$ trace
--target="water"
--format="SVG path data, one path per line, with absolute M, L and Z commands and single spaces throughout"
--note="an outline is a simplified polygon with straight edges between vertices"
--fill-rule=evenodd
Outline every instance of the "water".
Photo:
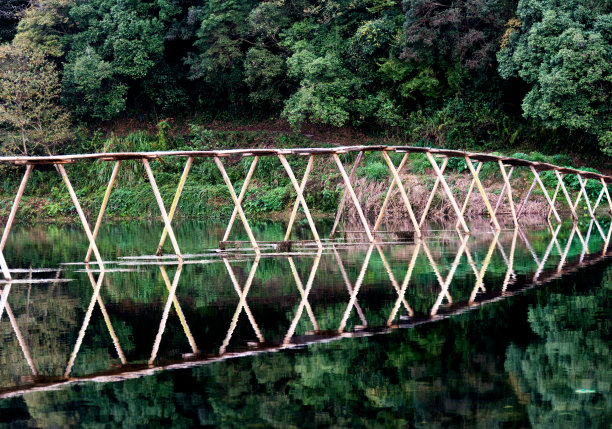
M 47 427 L 87 425 L 144 426 L 379 427 L 610 427 L 612 422 L 612 359 L 609 352 L 612 335 L 612 267 L 602 253 L 611 223 L 601 221 L 601 233 L 594 224 L 565 225 L 558 229 L 505 230 L 499 234 L 483 231 L 464 238 L 453 231 L 435 231 L 421 244 L 328 246 L 319 255 L 314 248 L 296 249 L 292 257 L 233 251 L 224 259 L 213 251 L 226 226 L 184 221 L 176 230 L 183 253 L 191 255 L 180 268 L 173 259 L 129 258 L 154 253 L 161 230 L 158 223 L 109 224 L 102 229 L 98 240 L 108 271 L 103 274 L 80 263 L 88 247 L 79 226 L 16 227 L 5 251 L 9 266 L 27 269 L 14 275 L 19 280 L 34 278 L 45 282 L 0 284 L 6 303 L 0 322 L 0 424 L 15 427 Z M 282 223 L 266 222 L 255 225 L 255 235 L 264 240 L 283 236 Z M 304 224 L 295 237 L 309 237 Z M 238 239 L 247 239 L 243 231 L 236 231 Z M 29 267 L 45 270 L 27 272 Z

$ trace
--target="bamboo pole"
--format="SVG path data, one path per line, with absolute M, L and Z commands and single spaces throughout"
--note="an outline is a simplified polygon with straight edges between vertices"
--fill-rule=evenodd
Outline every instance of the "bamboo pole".
M 106 325 L 114 345 L 116 351 L 120 360 L 123 365 L 127 364 L 127 361 L 123 352 L 123 351 L 113 327 L 109 316 L 105 306 L 101 298 L 100 294 L 97 294 L 96 300 L 103 316 Z M 86 264 L 87 274 L 93 289 L 96 290 L 96 282 L 92 272 L 89 268 L 88 264 Z
M 186 318 L 178 301 L 175 293 L 172 298 L 172 302 L 184 332 L 190 345 L 193 354 L 199 354 L 199 350 L 193 336 L 187 323 Z M 160 265 L 159 268 L 163 279 L 169 294 L 172 289 L 172 284 L 169 277 L 165 267 Z
M 7 304 L 8 296 L 10 292 L 12 284 L 10 282 L 5 285 L 1 295 L 0 296 L 0 322 L 2 317 L 6 304 Z
M 105 270 L 103 260 L 96 244 L 87 220 L 72 186 L 70 181 L 62 164 L 55 164 L 58 170 L 64 181 L 74 205 L 80 218 L 82 224 L 95 256 L 100 270 Z
M 214 160 L 217 166 L 220 171 L 225 182 L 231 197 L 237 210 L 250 241 L 256 254 L 260 254 L 260 249 L 248 223 L 247 219 L 241 206 L 241 202 L 236 195 L 232 184 L 230 179 L 223 165 L 218 157 L 215 157 Z
M 604 194 L 604 191 L 603 186 L 602 188 L 597 199 L 595 204 L 593 207 L 593 212 L 597 212 L 596 211 L 600 203 L 603 198 Z
M 264 343 L 265 340 L 256 322 L 248 304 L 245 298 L 242 308 L 245 312 L 250 323 L 260 343 Z M 241 298 L 243 294 L 243 290 L 241 288 L 233 270 L 226 257 L 222 259 L 225 265 L 235 290 L 239 298 Z
M 254 172 L 260 156 L 255 156 L 248 171 L 242 186 L 238 199 L 239 203 L 241 204 L 243 199 L 246 194 L 247 189 Z M 234 207 L 231 217 L 224 235 L 222 241 L 226 241 L 228 240 L 236 217 L 238 213 L 237 207 Z
M 371 232 L 367 221 L 364 215 L 359 201 L 354 191 L 349 177 L 346 172 L 338 155 L 334 153 L 333 155 L 332 155 L 345 182 L 345 189 L 348 190 L 351 197 L 355 206 L 366 233 L 370 242 L 376 241 Z
M 526 205 L 527 201 L 528 201 L 535 186 L 537 182 L 534 176 L 534 179 L 526 195 L 521 204 L 517 213 L 517 218 L 521 218 L 520 217 Z
M 105 271 L 102 270 L 98 278 L 94 291 L 84 318 L 84 320 L 76 340 L 75 346 L 70 356 L 68 364 L 64 373 L 64 379 L 69 377 L 75 362 L 77 356 L 79 351 L 88 326 L 90 322 L 91 316 L 95 307 L 104 277 Z
M 162 317 L 155 340 L 153 346 L 150 358 L 148 362 L 148 366 L 152 366 L 157 356 L 162 337 L 165 330 L 166 325 L 169 314 L 169 312 L 173 302 L 180 277 L 182 271 L 183 265 L 181 262 L 177 267 L 174 277 L 162 315 Z
M 495 213 L 490 203 L 483 186 L 479 178 L 478 174 L 481 167 L 483 163 L 481 162 L 476 170 L 474 168 L 470 158 L 466 155 L 465 159 L 468 167 L 473 177 L 477 187 L 479 191 L 493 223 L 496 230 L 498 231 L 501 229 L 496 217 Z M 470 201 L 469 200 L 469 195 L 467 200 L 466 198 L 466 202 Z M 465 210 L 465 206 L 464 208 L 461 210 Z
M 476 179 L 474 177 L 471 182 L 463 204 L 461 210 L 462 215 L 464 215 L 466 211 L 468 205 L 470 201 L 473 190 L 476 183 Z M 478 166 L 476 170 L 477 175 L 480 171 L 481 167 L 483 163 L 481 162 Z M 457 229 L 460 225 L 459 221 L 457 221 L 455 225 L 455 229 Z
M 303 190 L 306 184 L 307 176 L 310 172 L 314 160 L 314 156 L 311 155 L 308 164 L 306 173 L 302 181 L 302 186 L 299 185 L 289 164 L 284 155 L 278 153 L 278 157 L 286 171 L 297 194 L 297 199 L 301 204 L 317 245 L 321 250 L 322 246 L 320 238 L 306 202 L 303 196 Z M 297 214 L 297 205 L 295 205 L 290 222 L 290 224 L 284 240 L 288 240 L 295 217 L 293 214 Z
M 445 296 L 452 305 L 452 299 L 449 294 L 448 290 L 453 278 L 460 261 L 461 257 L 465 250 L 469 236 L 465 235 L 462 240 L 462 243 L 455 257 L 445 280 L 441 285 L 441 290 L 436 301 L 433 306 L 430 312 L 430 316 L 435 317 Z
M 339 206 L 336 215 L 334 222 L 329 238 L 333 238 L 335 234 L 337 228 L 346 203 L 346 192 L 343 192 Z M 354 164 L 351 170 L 350 177 L 351 182 L 353 180 L 358 166 L 365 152 L 361 151 L 358 154 Z
M 382 151 L 383 156 L 387 164 L 390 171 L 395 179 L 396 184 L 400 191 L 401 196 L 408 211 L 409 215 L 414 227 L 416 236 L 421 239 L 421 233 L 418 222 L 416 218 L 404 187 L 400 177 L 387 152 L 386 151 Z
M 506 294 L 508 284 L 513 273 L 513 267 L 517 238 L 519 230 L 518 228 L 515 228 L 514 231 L 511 247 L 509 260 L 507 264 L 507 270 L 502 286 L 502 296 Z
M 482 289 L 483 292 L 486 292 L 483 280 L 489 265 L 497 244 L 500 234 L 499 229 L 494 235 L 494 236 L 480 270 L 478 273 L 476 282 L 468 302 L 471 306 L 475 301 L 478 291 Z
M 31 356 L 27 343 L 22 335 L 16 319 L 12 311 L 10 306 L 7 301 L 6 306 L 6 312 L 13 330 L 14 331 L 23 354 L 34 377 L 38 377 L 39 373 L 34 361 Z
M 292 257 L 287 257 L 295 281 L 302 300 L 304 301 L 304 306 L 311 322 L 314 331 L 319 331 L 319 326 L 311 307 L 308 301 L 302 281 L 299 276 L 294 262 Z
M 323 250 L 319 249 L 314 259 L 309 276 L 307 281 L 306 286 L 303 290 L 303 294 L 301 294 L 301 300 L 295 315 L 285 336 L 282 345 L 285 346 L 289 345 L 294 334 L 295 330 L 303 312 L 304 308 L 310 308 L 308 301 L 308 297 L 312 288 L 321 257 L 322 251 Z M 312 315 L 311 323 L 312 321 L 315 330 L 318 331 L 319 329 L 318 325 L 314 319 L 314 313 Z M 299 276 L 296 277 L 296 283 L 299 279 Z M 293 274 L 297 274 L 296 269 Z M 292 269 L 295 269 L 294 265 Z
M 171 205 L 171 207 L 168 213 L 168 218 L 171 224 L 173 219 L 180 197 L 184 188 L 185 183 L 194 159 L 193 157 L 188 157 L 183 172 L 179 181 L 179 184 Z M 157 256 L 161 256 L 163 253 L 163 246 L 165 242 L 168 232 L 165 226 L 164 227 L 156 253 Z
M 498 210 L 504 197 L 504 193 L 506 192 L 507 184 L 505 180 L 500 193 L 500 196 L 497 201 L 494 211 L 496 214 Z M 509 171 L 508 174 L 508 181 L 511 179 L 513 171 L 514 171 L 514 167 L 512 166 Z
M 405 294 L 412 275 L 421 246 L 423 240 L 418 240 L 417 242 L 410 261 L 408 269 L 401 287 L 398 293 L 398 298 L 397 298 L 391 313 L 387 321 L 387 327 L 391 326 L 402 303 L 405 302 Z M 407 307 L 410 308 L 408 315 L 413 318 L 413 312 L 411 307 Z
M 372 230 L 374 233 L 378 230 L 382 222 L 383 217 L 385 212 L 394 190 L 395 184 L 396 186 L 396 181 L 395 177 L 393 177 L 380 210 L 375 224 Z M 402 159 L 397 169 L 398 173 L 399 174 L 409 158 L 409 153 L 406 153 Z
M 612 200 L 610 197 L 610 195 L 607 188 L 607 184 L 605 182 L 603 178 L 601 178 L 601 182 L 603 186 L 604 191 L 608 201 L 610 213 L 612 214 Z
M 0 254 L 4 248 L 9 235 L 10 230 L 14 220 L 22 197 L 30 176 L 34 166 L 30 164 L 26 166 L 26 170 L 23 177 L 14 200 L 6 225 L 4 229 L 0 243 Z
M 332 245 L 333 251 L 339 268 L 349 295 L 350 296 L 353 292 L 353 286 L 350 281 L 346 272 L 344 265 L 338 252 L 333 244 Z M 367 320 L 357 300 L 356 300 L 355 304 L 355 308 L 357 312 L 363 326 L 368 326 Z
M 116 179 L 120 165 L 121 165 L 121 161 L 116 161 L 110 177 L 108 185 L 104 195 L 103 199 L 96 222 L 94 229 L 92 233 L 94 240 L 96 240 L 101 224 L 103 217 L 105 211 L 110 197 L 111 191 Z M 93 250 L 91 243 L 84 259 L 85 264 L 90 261 L 91 254 Z
M 550 207 L 550 211 L 549 212 L 548 217 L 550 217 L 550 212 L 553 212 L 556 219 L 559 224 L 561 223 L 561 219 L 554 205 L 554 201 L 556 198 L 557 190 L 552 201 L 538 173 L 532 165 L 530 168 L 534 177 L 537 181 Z M 558 191 L 558 186 L 557 189 Z
M 398 295 L 400 294 L 401 288 L 394 276 L 393 272 L 380 246 L 376 245 L 377 250 L 381 258 L 384 267 L 393 286 L 395 290 Z M 406 310 L 411 317 L 413 316 L 414 312 L 413 310 L 404 298 L 402 298 L 402 302 Z
M 505 182 L 506 189 L 507 193 L 507 197 L 509 202 L 514 223 L 515 227 L 518 227 L 518 221 L 515 210 L 510 181 L 508 176 L 506 173 L 505 168 L 502 161 L 498 159 L 498 164 Z M 502 197 L 500 194 L 500 200 Z
M 428 198 L 426 205 L 422 213 L 421 218 L 419 223 L 419 227 L 422 228 L 426 219 L 428 213 L 436 193 L 439 187 L 440 181 L 439 177 L 436 177 L 436 180 Z M 443 175 L 449 160 L 449 158 L 445 156 L 443 159 L 442 165 L 440 169 Z
M 242 290 L 242 294 L 239 295 L 240 298 L 239 303 L 235 311 L 226 336 L 219 350 L 219 355 L 224 355 L 237 324 L 239 316 L 243 309 L 246 303 L 246 299 L 255 275 L 261 256 L 258 252 L 256 256 L 245 284 Z M 253 327 L 257 333 L 259 330 L 256 324 Z M 263 336 L 259 333 L 257 338 L 263 338 Z
M 586 201 L 587 209 L 589 214 L 594 221 L 595 217 L 586 189 L 586 184 L 588 180 L 588 179 L 583 180 L 581 176 L 582 175 L 577 174 L 577 176 L 579 183 L 581 187 L 581 191 L 584 195 L 585 203 Z M 576 207 L 573 208 L 576 209 Z
M 340 334 L 344 332 L 345 327 L 353 307 L 354 307 L 358 293 L 364 280 L 374 246 L 372 243 L 369 247 L 367 252 L 359 274 L 354 286 L 353 291 L 350 297 L 349 302 L 345 311 L 342 319 L 337 330 Z
M 165 206 L 157 185 L 152 171 L 149 163 L 147 159 L 143 157 L 142 161 L 148 177 L 162 217 L 164 223 L 167 230 L 176 255 L 180 264 L 183 262 L 183 258 L 170 222 L 168 215 L 166 211 Z
M 466 234 L 469 234 L 469 229 L 453 195 L 451 190 L 443 176 L 441 171 L 436 162 L 433 156 L 430 152 L 426 152 L 427 157 L 442 185 L 450 201 L 452 206 L 456 213 Z
M 562 176 L 557 169 L 555 172 L 558 182 L 560 185 L 567 202 L 568 205 L 570 209 L 572 217 L 575 223 L 578 219 L 578 217 L 573 207 L 573 205 L 571 199 L 563 181 L 563 177 Z

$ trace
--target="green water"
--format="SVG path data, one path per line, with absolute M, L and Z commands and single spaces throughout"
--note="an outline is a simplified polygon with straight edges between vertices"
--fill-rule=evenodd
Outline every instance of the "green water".
M 231 252 L 221 255 L 213 251 L 226 225 L 186 222 L 176 226 L 177 239 L 187 259 L 180 268 L 173 259 L 129 258 L 154 254 L 161 231 L 158 223 L 111 224 L 103 227 L 98 241 L 108 272 L 87 271 L 81 262 L 88 246 L 79 226 L 16 227 L 4 251 L 10 268 L 48 268 L 42 272 L 15 272 L 15 279 L 61 280 L 0 285 L 7 304 L 0 319 L 0 425 L 17 427 L 116 426 L 330 427 L 610 427 L 612 423 L 612 359 L 609 352 L 612 336 L 612 268 L 602 252 L 611 222 L 601 222 L 601 230 L 585 222 L 577 228 L 505 230 L 498 235 L 480 230 L 465 239 L 453 231 L 434 231 L 420 244 L 327 246 L 321 254 L 312 248 L 295 250 L 293 256 Z M 254 225 L 255 236 L 272 241 L 283 235 L 283 223 L 269 222 Z M 294 237 L 309 237 L 302 224 Z M 238 239 L 246 239 L 244 232 L 236 231 Z

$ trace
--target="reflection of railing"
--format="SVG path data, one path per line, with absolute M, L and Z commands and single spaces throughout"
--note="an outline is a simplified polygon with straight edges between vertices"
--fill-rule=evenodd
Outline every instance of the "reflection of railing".
M 254 251 L 260 254 L 260 244 L 254 236 L 242 206 L 242 202 L 259 160 L 260 156 L 273 156 L 279 159 L 297 195 L 284 239 L 285 244 L 290 238 L 300 205 L 307 219 L 315 243 L 321 250 L 323 241 L 318 232 L 303 194 L 316 157 L 332 157 L 343 179 L 346 192 L 341 199 L 330 239 L 334 235 L 348 195 L 354 204 L 369 242 L 374 243 L 389 202 L 397 187 L 417 237 L 421 238 L 423 226 L 436 193 L 441 186 L 457 217 L 457 225 L 466 233 L 470 232 L 464 216 L 470 201 L 475 186 L 478 190 L 495 229 L 501 229 L 497 216 L 498 207 L 506 197 L 515 228 L 536 185 L 540 187 L 552 213 L 559 224 L 562 218 L 555 206 L 560 189 L 563 193 L 573 220 L 578 218 L 576 211 L 580 198 L 584 197 L 589 216 L 594 220 L 596 211 L 605 194 L 612 213 L 612 202 L 607 187 L 612 181 L 612 177 L 590 172 L 556 166 L 549 164 L 493 155 L 451 150 L 401 146 L 357 146 L 311 149 L 254 149 L 174 152 L 113 153 L 36 157 L 0 157 L 0 163 L 26 164 L 26 170 L 16 194 L 10 214 L 0 242 L 0 269 L 5 279 L 10 281 L 11 273 L 4 257 L 3 251 L 13 222 L 34 165 L 54 165 L 60 174 L 73 202 L 89 242 L 89 248 L 84 260 L 89 263 L 92 252 L 100 269 L 104 268 L 103 259 L 95 242 L 122 160 L 140 160 L 143 164 L 165 226 L 156 253 L 161 255 L 165 239 L 169 236 L 176 258 L 182 263 L 183 257 L 171 224 L 190 170 L 195 158 L 213 158 L 223 178 L 235 207 L 231 216 L 220 247 L 228 240 L 236 217 L 240 218 Z M 93 230 L 91 229 L 63 165 L 83 160 L 115 161 L 114 167 Z M 380 152 L 388 167 L 391 179 L 390 185 L 374 225 L 371 229 L 352 184 L 357 167 L 365 151 Z M 400 174 L 411 153 L 423 153 L 427 158 L 437 178 L 418 222 Z M 186 163 L 169 210 L 165 207 L 148 160 L 164 157 L 187 157 Z M 463 158 L 473 179 L 461 208 L 443 174 L 450 157 Z M 479 177 L 484 162 L 496 163 L 499 168 L 503 183 L 495 208 L 491 204 Z M 238 196 L 221 160 L 231 156 L 254 158 Z M 510 179 L 514 169 L 519 167 L 527 167 L 534 177 L 532 183 L 517 211 L 515 207 Z M 308 156 L 308 162 L 302 180 L 299 184 L 287 159 L 288 155 Z M 557 186 L 552 199 L 538 173 L 543 171 L 554 171 L 557 181 Z M 580 186 L 576 200 L 572 200 L 563 181 L 563 174 L 576 176 Z M 593 206 L 585 189 L 588 179 L 601 184 L 601 191 Z M 338 154 L 358 152 L 351 174 L 347 174 Z M 389 152 L 404 154 L 398 167 L 392 162 Z M 436 160 L 435 156 L 443 158 L 441 167 Z M 473 161 L 479 161 L 478 167 L 474 168 Z
M 543 255 L 539 257 L 523 231 L 518 228 L 514 229 L 508 254 L 500 242 L 500 231 L 494 233 L 479 268 L 470 251 L 469 241 L 471 237 L 458 232 L 459 247 L 445 277 L 442 273 L 427 240 L 418 240 L 408 247 L 412 250 L 403 282 L 399 285 L 382 247 L 376 244 L 369 245 L 357 277 L 352 284 L 339 252 L 333 248 L 333 253 L 348 293 L 348 302 L 337 329 L 322 331 L 309 301 L 323 252 L 319 250 L 314 256 L 311 268 L 305 285 L 298 272 L 292 256 L 286 256 L 300 299 L 287 331 L 277 344 L 265 340 L 247 301 L 260 261 L 261 256 L 256 255 L 244 284 L 241 286 L 229 259 L 223 257 L 223 262 L 238 298 L 238 302 L 223 342 L 214 356 L 203 355 L 198 347 L 176 295 L 183 267 L 179 263 L 172 282 L 163 264 L 159 269 L 168 292 L 158 329 L 147 364 L 134 364 L 127 361 L 101 296 L 101 287 L 106 272 L 100 271 L 97 281 L 88 266 L 87 273 L 93 292 L 79 332 L 62 377 L 51 378 L 40 375 L 8 301 L 12 283 L 6 283 L 0 293 L 0 323 L 5 312 L 32 374 L 33 384 L 0 390 L 0 398 L 29 391 L 85 380 L 112 381 L 146 375 L 163 369 L 194 366 L 238 356 L 299 346 L 351 336 L 362 336 L 385 332 L 400 327 L 409 327 L 446 317 L 510 296 L 528 287 L 546 282 L 577 269 L 597 262 L 609 255 L 608 249 L 612 231 L 612 223 L 606 235 L 596 220 L 591 220 L 585 238 L 575 223 L 563 248 L 559 242 L 558 236 L 561 226 L 550 228 L 551 237 Z M 72 377 L 72 370 L 97 304 L 100 309 L 121 365 L 119 369 L 91 375 Z M 397 295 L 385 325 L 381 327 L 369 327 L 367 315 L 359 305 L 358 296 L 375 249 L 379 255 L 393 289 Z M 439 290 L 435 302 L 426 314 L 416 314 L 405 295 L 411 282 L 417 260 L 422 251 L 438 282 Z M 171 308 L 174 307 L 191 350 L 182 360 L 166 365 L 158 365 L 158 353 Z M 461 302 L 454 302 L 450 286 L 464 255 L 475 280 L 469 298 Z M 259 342 L 251 344 L 247 352 L 226 352 L 243 311 Z M 514 262 L 519 236 L 536 264 L 535 274 L 524 283 L 518 283 Z M 484 278 L 496 250 L 501 254 L 506 266 L 501 287 L 485 287 Z M 295 331 L 305 311 L 313 329 L 302 336 L 296 336 Z M 592 233 L 596 229 L 604 242 L 602 248 L 596 251 L 588 247 Z M 582 248 L 576 260 L 568 262 L 568 255 L 577 238 Z M 353 332 L 347 332 L 347 323 L 355 309 L 361 324 L 354 326 Z M 557 250 L 560 260 L 554 269 L 549 262 L 553 249 Z M 398 318 L 402 307 L 407 315 Z

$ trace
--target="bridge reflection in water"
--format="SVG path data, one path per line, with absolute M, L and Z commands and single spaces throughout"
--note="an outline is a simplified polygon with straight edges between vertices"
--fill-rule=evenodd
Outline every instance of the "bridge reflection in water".
M 144 376 L 167 369 L 186 368 L 257 353 L 263 353 L 350 337 L 370 336 L 432 322 L 483 306 L 604 259 L 608 254 L 612 225 L 605 228 L 592 218 L 587 226 L 578 224 L 550 226 L 545 234 L 535 233 L 537 242 L 532 239 L 533 231 L 520 229 L 475 233 L 469 236 L 456 231 L 438 231 L 413 243 L 346 246 L 330 244 L 313 252 L 287 253 L 282 255 L 264 254 L 224 253 L 220 258 L 203 261 L 195 255 L 181 263 L 160 259 L 126 259 L 106 263 L 108 269 L 98 270 L 86 265 L 63 265 L 61 275 L 35 287 L 41 290 L 39 298 L 30 304 L 29 295 L 36 280 L 31 271 L 29 279 L 18 279 L 1 285 L 0 302 L 0 398 L 87 381 L 108 382 Z M 92 292 L 80 325 L 67 323 L 63 332 L 45 332 L 44 318 L 18 314 L 11 305 L 14 296 L 19 308 L 26 313 L 37 306 L 45 306 L 44 315 L 52 315 L 55 309 L 50 306 L 55 288 L 71 279 L 70 287 L 82 280 Z M 144 298 L 147 305 L 130 307 L 121 296 L 120 284 L 127 275 L 130 282 L 146 284 L 152 277 L 163 282 L 163 295 Z M 285 276 L 270 276 L 270 270 L 260 271 L 264 263 L 282 265 Z M 192 284 L 181 283 L 186 271 L 198 272 L 202 275 Z M 198 304 L 193 295 L 210 295 L 207 305 Z M 50 347 L 52 336 L 61 337 L 64 347 Z M 22 303 L 27 286 L 27 304 Z M 109 296 L 112 303 L 107 307 L 105 301 Z

